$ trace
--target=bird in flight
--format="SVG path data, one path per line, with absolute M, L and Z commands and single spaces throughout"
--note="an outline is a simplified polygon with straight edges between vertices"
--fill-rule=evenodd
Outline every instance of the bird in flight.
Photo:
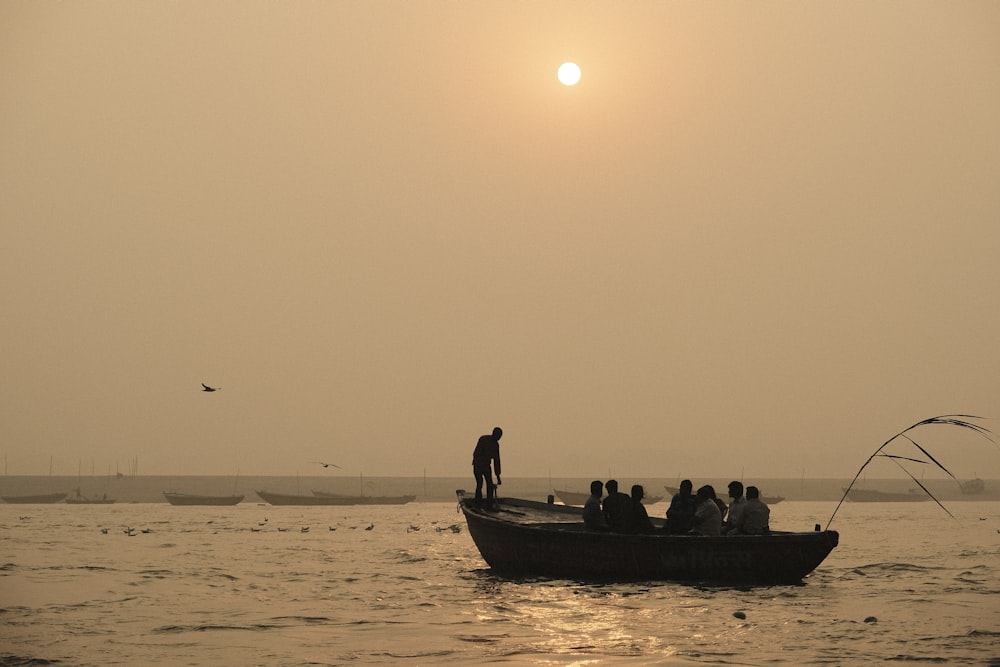
M 328 463 L 319 461 L 313 461 L 313 463 L 316 463 L 321 465 L 325 468 L 330 467 L 339 468 L 337 469 L 341 468 L 340 466 L 332 463 Z
M 211 387 L 203 383 L 202 384 L 204 393 L 205 392 L 214 392 L 222 388 L 219 388 Z

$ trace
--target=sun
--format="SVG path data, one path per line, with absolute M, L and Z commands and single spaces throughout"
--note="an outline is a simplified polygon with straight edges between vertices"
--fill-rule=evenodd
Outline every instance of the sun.
M 558 78 L 560 82 L 567 86 L 572 86 L 578 83 L 581 77 L 581 69 L 576 63 L 570 62 L 566 62 L 561 65 L 558 70 Z

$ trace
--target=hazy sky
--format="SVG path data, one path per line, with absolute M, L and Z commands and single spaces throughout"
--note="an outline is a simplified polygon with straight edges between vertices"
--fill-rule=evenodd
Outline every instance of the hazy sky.
M 475 439 L 500 424 L 505 471 L 511 476 L 850 476 L 887 437 L 924 417 L 959 412 L 990 417 L 983 425 L 1000 430 L 1000 2 L 573 2 L 0 0 L 0 446 L 9 474 L 104 472 L 137 457 L 142 474 L 323 474 L 313 460 L 338 462 L 346 475 L 468 475 Z M 929 429 L 923 442 L 961 477 L 1000 477 L 1000 447 L 974 435 Z M 563 61 L 577 61 L 584 75 L 576 87 L 561 86 L 555 72 Z M 202 394 L 200 382 L 223 388 Z

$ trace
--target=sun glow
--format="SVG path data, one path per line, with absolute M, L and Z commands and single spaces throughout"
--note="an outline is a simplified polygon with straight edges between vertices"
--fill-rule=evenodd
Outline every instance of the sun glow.
M 570 62 L 566 62 L 561 65 L 558 70 L 558 78 L 560 82 L 567 86 L 572 86 L 578 83 L 581 77 L 581 69 L 576 63 Z

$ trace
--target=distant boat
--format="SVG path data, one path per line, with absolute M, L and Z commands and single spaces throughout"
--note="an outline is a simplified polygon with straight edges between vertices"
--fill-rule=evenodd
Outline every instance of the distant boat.
M 174 491 L 169 491 L 162 493 L 170 504 L 182 506 L 231 506 L 239 503 L 244 499 L 244 495 L 220 496 L 200 495 L 183 493 Z
M 90 498 L 81 494 L 81 490 L 78 486 L 75 490 L 75 495 L 65 499 L 66 504 L 111 504 L 115 503 L 115 499 L 108 498 L 106 494 L 103 494 L 101 498 Z
M 782 502 L 785 498 L 781 496 L 765 496 L 761 495 L 759 499 L 767 505 L 773 505 Z M 679 488 L 670 486 L 663 487 L 667 490 L 671 497 L 671 498 L 679 492 Z
M 797 583 L 816 568 L 839 543 L 837 531 L 782 532 L 774 531 L 767 535 L 712 536 L 654 534 L 621 534 L 587 530 L 583 524 L 581 508 L 510 498 L 501 498 L 495 511 L 479 509 L 471 498 L 460 498 L 460 507 L 466 519 L 471 537 L 487 564 L 498 574 L 519 577 L 545 577 L 589 581 L 661 580 L 718 583 L 734 582 L 768 584 Z M 662 520 L 654 519 L 654 525 L 662 525 Z
M 885 492 L 876 490 L 856 489 L 844 489 L 848 499 L 853 502 L 917 502 L 930 500 L 930 496 L 924 493 L 919 493 L 912 490 L 907 493 L 903 493 Z
M 555 494 L 565 505 L 578 506 L 583 506 L 591 495 L 588 493 L 583 493 L 557 489 L 553 489 Z M 652 505 L 663 500 L 663 496 L 649 496 L 642 499 L 643 505 Z
M 983 493 L 985 489 L 985 481 L 976 477 L 975 479 L 969 480 L 960 484 L 961 493 L 967 495 L 974 495 Z
M 0 496 L 6 503 L 15 504 L 50 504 L 57 503 L 64 500 L 68 494 L 64 493 L 53 493 L 51 494 L 46 494 L 22 496 Z
M 337 495 L 324 492 L 315 491 L 310 495 L 302 495 L 284 494 L 258 490 L 256 494 L 271 505 L 302 505 L 315 506 L 360 505 L 393 505 L 404 504 L 414 501 L 416 496 L 412 495 L 396 496 L 355 496 Z

